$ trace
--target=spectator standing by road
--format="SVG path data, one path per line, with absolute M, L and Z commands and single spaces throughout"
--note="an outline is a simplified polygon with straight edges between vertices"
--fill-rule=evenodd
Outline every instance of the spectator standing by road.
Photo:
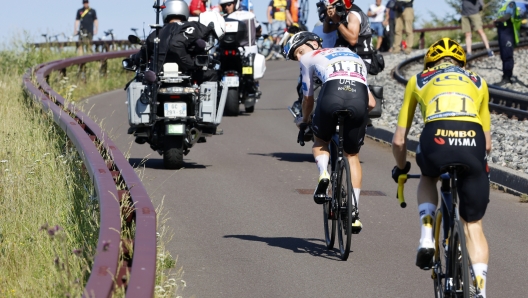
M 275 58 L 282 58 L 280 47 L 280 39 L 284 33 L 285 29 L 293 23 L 291 13 L 290 15 L 291 4 L 291 0 L 271 0 L 268 6 L 267 15 L 269 24 L 271 32 L 270 33 L 274 40 L 274 45 L 273 49 Z
M 384 37 L 388 38 L 388 46 L 389 52 L 392 52 L 393 44 L 394 44 L 395 30 L 395 13 L 394 8 L 396 0 L 389 0 L 387 3 L 386 8 L 386 12 L 385 19 L 382 26 L 387 27 L 388 25 L 388 34 Z
M 83 7 L 77 11 L 75 24 L 74 27 L 74 35 L 79 34 L 79 40 L 81 44 L 86 44 L 88 49 L 91 53 L 91 48 L 89 44 L 92 40 L 94 35 L 96 35 L 98 31 L 98 21 L 96 11 L 89 6 L 89 0 L 82 0 Z M 78 48 L 79 55 L 83 53 L 83 45 Z
M 482 23 L 482 19 L 480 13 L 484 6 L 483 0 L 463 0 L 462 5 L 461 16 L 462 14 L 461 23 L 462 31 L 465 35 L 466 43 L 466 53 L 469 57 L 472 53 L 472 31 L 477 31 L 481 37 L 482 40 L 487 50 L 489 58 L 493 56 L 493 51 L 490 50 L 488 40 L 483 30 Z
M 373 34 L 377 35 L 376 50 L 380 49 L 383 40 L 384 32 L 384 26 L 383 24 L 385 20 L 386 12 L 385 13 L 386 7 L 383 5 L 381 0 L 375 0 L 375 4 L 371 4 L 367 13 L 370 20 L 370 26 L 373 32 Z
M 401 44 L 403 37 L 403 33 L 405 30 L 406 38 L 406 46 L 405 53 L 410 54 L 413 44 L 414 37 L 413 32 L 414 12 L 413 5 L 414 0 L 396 0 L 395 6 L 394 8 L 396 13 L 395 24 L 395 38 L 393 46 L 393 53 L 399 53 L 401 50 Z
M 199 16 L 200 14 L 201 13 L 206 11 L 207 9 L 207 1 L 209 0 L 191 0 L 191 2 L 189 6 L 191 16 Z
M 519 43 L 519 32 L 521 24 L 521 20 L 519 10 L 516 5 L 515 1 L 510 1 L 502 6 L 498 13 L 497 18 L 494 22 L 497 28 L 500 54 L 503 65 L 503 76 L 501 82 L 494 84 L 500 86 L 512 83 L 511 78 L 513 73 L 514 61 L 514 52 L 513 47 Z

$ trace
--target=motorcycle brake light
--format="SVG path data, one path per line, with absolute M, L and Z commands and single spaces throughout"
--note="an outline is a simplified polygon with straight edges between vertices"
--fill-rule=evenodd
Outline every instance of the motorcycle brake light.
M 180 96 L 178 95 L 172 95 L 171 94 L 170 99 L 180 99 Z

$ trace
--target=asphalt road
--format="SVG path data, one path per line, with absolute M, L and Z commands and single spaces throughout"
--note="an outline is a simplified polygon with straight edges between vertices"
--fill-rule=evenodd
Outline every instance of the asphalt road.
M 237 117 L 224 117 L 221 125 L 225 135 L 209 137 L 206 143 L 196 145 L 185 158 L 185 168 L 177 171 L 163 169 L 161 157 L 147 145 L 136 145 L 126 131 L 128 127 L 125 91 L 116 91 L 96 96 L 85 101 L 85 106 L 93 118 L 101 120 L 105 129 L 123 152 L 128 152 L 131 164 L 144 166 L 143 181 L 156 207 L 164 198 L 164 208 L 173 237 L 167 248 L 183 268 L 187 286 L 181 294 L 185 297 L 342 297 L 434 297 L 430 272 L 421 271 L 414 264 L 419 235 L 419 221 L 415 197 L 417 181 L 407 182 L 406 189 L 408 207 L 402 210 L 394 197 L 396 185 L 389 176 L 394 163 L 390 148 L 386 145 L 367 139 L 360 155 L 363 168 L 363 190 L 377 191 L 383 194 L 362 195 L 359 200 L 360 216 L 364 226 L 363 231 L 352 238 L 352 252 L 347 262 L 341 261 L 336 252 L 327 250 L 324 244 L 322 207 L 314 203 L 311 195 L 300 194 L 298 190 L 313 189 L 316 184 L 318 172 L 311 153 L 311 142 L 303 148 L 296 143 L 297 130 L 286 107 L 294 101 L 298 70 L 296 62 L 269 62 L 265 78 L 261 82 L 263 97 L 257 104 L 254 115 L 242 113 Z M 525 297 L 528 292 L 527 274 L 528 260 L 528 204 L 518 204 L 519 198 L 493 190 L 484 226 L 490 244 L 491 258 L 488 274 L 488 297 Z M 412 159 L 414 174 L 419 171 Z

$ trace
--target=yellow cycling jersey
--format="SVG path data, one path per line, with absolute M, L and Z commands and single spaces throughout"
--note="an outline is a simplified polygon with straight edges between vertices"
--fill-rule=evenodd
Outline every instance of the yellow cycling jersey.
M 411 127 L 412 122 L 417 103 L 419 103 L 422 116 L 425 123 L 440 120 L 446 120 L 465 121 L 478 123 L 483 126 L 483 131 L 490 131 L 490 116 L 488 103 L 489 99 L 488 86 L 484 79 L 472 72 L 449 63 L 443 63 L 414 76 L 409 81 L 406 87 L 403 103 L 399 115 L 398 122 L 398 126 L 407 128 Z

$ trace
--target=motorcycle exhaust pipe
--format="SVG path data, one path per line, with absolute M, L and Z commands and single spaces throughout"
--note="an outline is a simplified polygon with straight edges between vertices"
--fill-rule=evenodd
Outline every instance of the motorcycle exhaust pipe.
M 188 139 L 192 141 L 189 142 L 189 147 L 192 147 L 200 138 L 202 134 L 201 131 L 193 127 L 189 130 Z M 193 136 L 194 134 L 194 138 Z

